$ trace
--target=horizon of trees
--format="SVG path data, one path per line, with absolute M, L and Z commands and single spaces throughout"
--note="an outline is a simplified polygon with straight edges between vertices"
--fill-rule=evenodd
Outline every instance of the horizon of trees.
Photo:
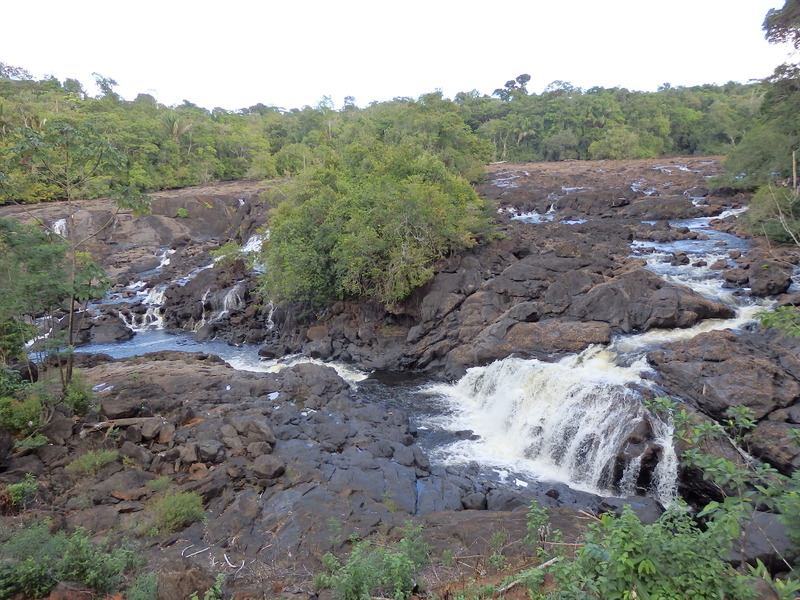
M 673 87 L 665 83 L 657 92 L 639 92 L 621 88 L 594 88 L 583 90 L 563 81 L 552 82 L 541 94 L 529 93 L 526 86 L 531 77 L 523 73 L 488 95 L 473 91 L 458 93 L 450 100 L 437 91 L 417 98 L 398 98 L 359 109 L 350 97 L 338 111 L 328 97 L 317 105 L 285 110 L 261 103 L 235 111 L 203 109 L 187 100 L 177 106 L 165 106 L 148 94 L 138 94 L 134 100 L 125 100 L 115 92 L 115 80 L 95 74 L 99 95 L 90 96 L 79 81 L 70 78 L 62 82 L 52 77 L 36 81 L 25 69 L 0 63 L 0 158 L 0 173 L 6 173 L 0 204 L 12 198 L 25 203 L 58 199 L 58 193 L 29 165 L 15 161 L 14 148 L 26 130 L 40 131 L 49 121 L 91 122 L 105 139 L 125 154 L 127 167 L 117 180 L 96 181 L 83 192 L 88 198 L 107 194 L 112 186 L 129 186 L 148 191 L 188 186 L 220 180 L 261 179 L 295 175 L 315 160 L 313 156 L 325 141 L 347 128 L 347 121 L 377 105 L 396 106 L 406 103 L 425 103 L 425 98 L 438 97 L 449 112 L 452 107 L 476 135 L 493 144 L 492 160 L 527 161 L 608 158 L 639 158 L 685 154 L 725 154 L 737 147 L 755 125 L 769 91 L 767 84 L 738 84 Z

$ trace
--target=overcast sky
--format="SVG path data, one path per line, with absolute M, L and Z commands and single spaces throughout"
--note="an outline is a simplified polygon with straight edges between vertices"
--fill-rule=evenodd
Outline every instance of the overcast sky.
M 228 0 L 211 3 L 195 0 L 139 0 L 133 3 L 108 0 L 4 0 L 1 10 L 0 62 L 26 68 L 37 78 L 47 74 L 78 79 L 95 94 L 93 71 L 118 81 L 117 92 L 130 101 L 139 93 L 150 93 L 166 105 L 179 104 L 185 99 L 207 108 L 237 109 L 260 103 L 287 108 L 315 105 L 326 95 L 339 107 L 345 96 L 354 96 L 359 107 L 400 96 L 415 97 L 440 88 L 447 97 L 474 89 L 486 95 L 523 72 L 532 75 L 528 90 L 539 93 L 552 80 L 567 81 L 580 88 L 621 86 L 633 90 L 654 90 L 663 83 L 688 86 L 706 83 L 744 82 L 765 77 L 789 56 L 787 49 L 766 43 L 761 27 L 766 10 L 784 5 L 782 0 L 673 0 L 667 3 L 644 0 L 509 0 L 489 2 L 438 0 L 305 0 Z

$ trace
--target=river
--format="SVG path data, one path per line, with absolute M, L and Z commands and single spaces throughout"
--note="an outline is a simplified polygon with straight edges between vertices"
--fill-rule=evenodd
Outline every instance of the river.
M 636 493 L 639 463 L 632 459 L 619 481 L 614 481 L 614 460 L 631 431 L 646 421 L 661 452 L 648 493 L 667 504 L 675 495 L 677 466 L 670 425 L 653 417 L 643 405 L 641 391 L 654 386 L 645 353 L 664 344 L 714 329 L 740 329 L 752 322 L 754 313 L 769 304 L 724 287 L 719 269 L 710 268 L 717 260 L 729 260 L 730 250 L 747 250 L 747 242 L 712 229 L 707 218 L 671 223 L 703 233 L 704 239 L 665 243 L 633 242 L 630 253 L 646 259 L 648 268 L 666 280 L 688 286 L 703 295 L 736 308 L 736 317 L 728 320 L 707 320 L 690 329 L 652 331 L 635 335 L 618 335 L 608 347 L 591 346 L 581 353 L 552 362 L 511 357 L 483 367 L 471 368 L 461 380 L 446 384 L 406 374 L 364 373 L 343 364 L 331 364 L 367 400 L 406 410 L 419 430 L 418 443 L 440 464 L 476 464 L 499 482 L 523 487 L 538 479 L 562 482 L 576 488 L 606 495 L 631 495 Z M 191 332 L 165 332 L 162 311 L 165 285 L 144 292 L 144 282 L 133 282 L 127 289 L 132 298 L 110 297 L 107 302 L 141 301 L 149 310 L 128 323 L 137 336 L 125 343 L 84 346 L 79 351 L 106 353 L 118 359 L 161 350 L 213 353 L 237 369 L 267 373 L 308 358 L 299 355 L 280 360 L 260 359 L 256 346 L 231 346 L 220 341 L 197 342 Z M 232 287 L 195 326 L 194 330 L 244 302 Z M 528 214 L 517 217 L 534 227 L 552 217 Z M 671 264 L 669 257 L 679 251 L 690 257 L 689 265 Z M 165 249 L 159 256 L 161 264 L 150 276 L 169 263 L 169 253 Z M 248 240 L 247 249 L 257 250 L 259 239 Z M 175 284 L 184 285 L 198 270 Z

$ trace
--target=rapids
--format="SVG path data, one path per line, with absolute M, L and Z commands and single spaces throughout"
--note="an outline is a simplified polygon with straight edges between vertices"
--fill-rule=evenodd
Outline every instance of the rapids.
M 476 464 L 485 472 L 495 472 L 497 481 L 510 481 L 522 486 L 533 480 L 557 481 L 596 494 L 625 496 L 640 493 L 642 488 L 666 505 L 675 497 L 677 466 L 670 426 L 651 415 L 643 403 L 643 391 L 653 387 L 644 353 L 667 343 L 714 329 L 740 329 L 752 321 L 754 313 L 766 305 L 724 287 L 718 271 L 706 266 L 729 258 L 729 250 L 746 250 L 747 243 L 733 236 L 712 230 L 708 218 L 676 222 L 672 224 L 700 231 L 705 239 L 667 243 L 633 242 L 631 253 L 646 260 L 650 270 L 667 280 L 689 286 L 697 292 L 736 308 L 735 319 L 704 321 L 691 329 L 655 330 L 641 334 L 617 336 L 608 347 L 590 347 L 580 354 L 566 356 L 554 362 L 509 358 L 469 370 L 461 380 L 446 385 L 401 375 L 367 374 L 341 364 L 330 364 L 367 399 L 400 407 L 409 412 L 419 431 L 418 442 L 438 464 Z M 165 285 L 145 290 L 141 282 L 134 282 L 127 289 L 147 310 L 138 314 L 120 312 L 137 335 L 129 342 L 82 347 L 81 352 L 102 352 L 118 358 L 162 350 L 215 353 L 236 369 L 266 372 L 311 359 L 300 355 L 279 360 L 260 359 L 255 346 L 231 346 L 219 341 L 197 342 L 189 332 L 165 333 L 163 308 Z M 243 304 L 241 289 L 235 286 L 210 298 L 210 308 L 194 326 L 195 330 Z M 532 225 L 552 219 L 552 211 L 545 215 L 520 214 L 517 218 Z M 672 265 L 668 258 L 676 251 L 692 256 L 689 265 Z M 265 236 L 255 236 L 246 243 L 245 252 L 257 250 Z M 650 476 L 643 482 L 641 472 L 644 461 L 650 461 Z M 158 270 L 169 263 L 169 253 L 163 252 Z M 198 269 L 175 284 L 182 285 L 203 269 Z

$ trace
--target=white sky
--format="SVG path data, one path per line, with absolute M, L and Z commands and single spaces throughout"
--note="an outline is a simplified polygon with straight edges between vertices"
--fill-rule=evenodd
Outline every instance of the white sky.
M 354 96 L 359 106 L 400 96 L 415 97 L 440 88 L 447 97 L 474 89 L 487 94 L 523 72 L 532 75 L 528 90 L 538 93 L 553 80 L 563 80 L 581 88 L 622 86 L 634 90 L 655 90 L 662 82 L 685 86 L 762 78 L 787 59 L 789 50 L 767 44 L 760 26 L 768 9 L 783 6 L 783 0 L 674 0 L 665 3 L 648 0 L 511 0 L 488 2 L 465 0 L 307 0 L 303 2 L 288 0 L 190 0 L 3 0 L 0 4 L 0 62 L 27 68 L 36 78 L 51 73 L 61 80 L 70 77 L 80 80 L 91 93 L 95 93 L 93 71 L 117 80 L 122 97 L 131 101 L 139 93 L 150 93 L 167 106 L 187 100 L 208 108 L 238 109 L 260 103 L 287 108 L 315 105 L 327 94 L 340 107 L 345 96 Z

